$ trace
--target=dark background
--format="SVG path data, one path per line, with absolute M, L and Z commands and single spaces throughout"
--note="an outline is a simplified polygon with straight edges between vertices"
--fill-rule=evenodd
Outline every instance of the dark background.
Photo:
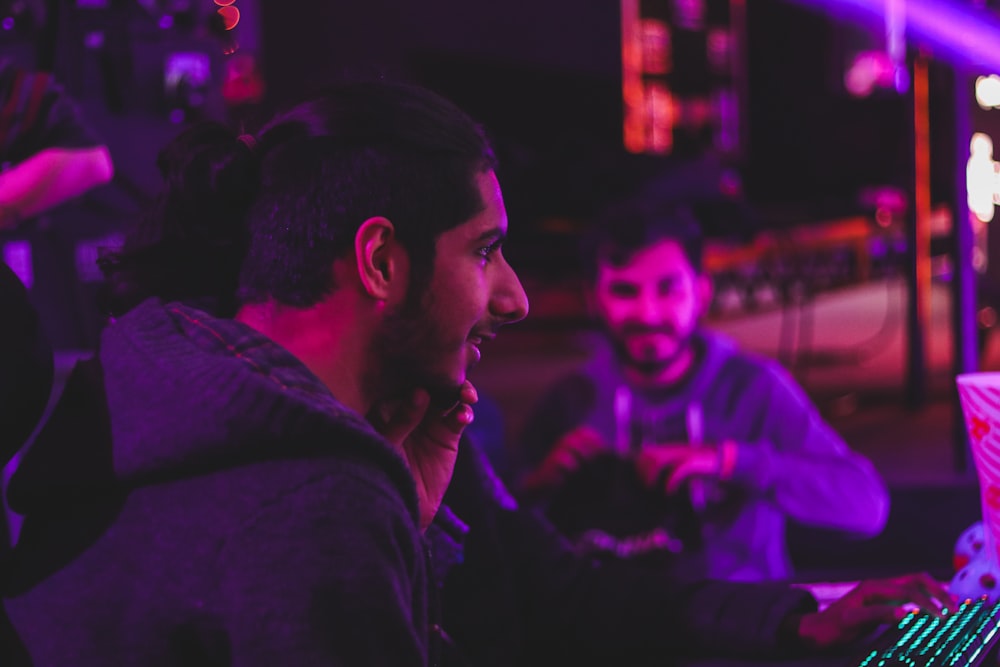
M 177 102 L 164 92 L 164 59 L 173 52 L 203 53 L 210 60 L 213 77 L 184 121 L 219 117 L 252 129 L 272 112 L 340 74 L 385 74 L 426 84 L 454 99 L 487 127 L 495 143 L 513 231 L 507 253 L 524 275 L 559 281 L 575 273 L 575 235 L 596 211 L 619 196 L 644 188 L 706 200 L 701 210 L 710 235 L 747 239 L 761 229 L 813 223 L 868 210 L 858 197 L 864 187 L 906 188 L 910 178 L 911 101 L 908 94 L 882 91 L 861 100 L 848 95 L 842 83 L 845 65 L 856 48 L 879 48 L 880 27 L 853 28 L 781 0 L 748 1 L 745 30 L 744 133 L 741 154 L 719 160 L 690 151 L 664 158 L 627 154 L 622 146 L 619 2 L 612 0 L 481 1 L 307 0 L 292 2 L 237 0 L 243 18 L 234 32 L 222 35 L 208 27 L 216 5 L 209 0 L 1 0 L 0 15 L 28 6 L 38 9 L 13 30 L 0 30 L 0 52 L 29 65 L 51 67 L 110 146 L 116 165 L 116 182 L 50 215 L 26 233 L 49 268 L 37 273 L 39 299 L 46 302 L 73 291 L 85 303 L 87 286 L 76 285 L 79 242 L 105 243 L 128 224 L 159 184 L 154 165 L 156 153 L 181 126 L 168 119 Z M 935 201 L 949 201 L 954 189 L 951 74 L 947 64 L 932 65 L 933 186 Z M 233 39 L 260 61 L 267 94 L 263 103 L 249 108 L 229 109 L 220 95 L 225 46 Z M 59 346 L 88 347 L 96 329 L 90 321 L 53 326 L 67 337 Z M 720 171 L 735 174 L 743 189 L 736 197 L 719 196 Z M 162 17 L 175 17 L 169 30 L 160 26 Z

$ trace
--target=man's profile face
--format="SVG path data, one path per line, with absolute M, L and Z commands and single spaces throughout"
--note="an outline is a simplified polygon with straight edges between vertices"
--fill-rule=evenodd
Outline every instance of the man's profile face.
M 479 361 L 482 341 L 492 339 L 500 325 L 522 319 L 527 313 L 528 305 L 525 293 L 516 275 L 502 254 L 502 244 L 507 232 L 507 217 L 499 185 L 493 171 L 478 174 L 476 178 L 485 209 L 471 219 L 441 234 L 436 241 L 433 271 L 427 287 L 411 286 L 411 293 L 400 310 L 386 317 L 378 346 L 379 353 L 385 361 L 384 372 L 402 379 L 404 384 L 426 387 L 438 403 L 447 403 L 465 380 L 468 370 Z
M 695 271 L 678 242 L 670 239 L 661 239 L 631 255 L 624 265 L 617 266 L 603 260 L 599 263 L 591 296 L 593 306 L 603 323 L 622 362 L 654 380 L 661 376 L 674 378 L 673 367 L 689 358 L 691 337 L 710 297 L 711 289 L 708 279 Z

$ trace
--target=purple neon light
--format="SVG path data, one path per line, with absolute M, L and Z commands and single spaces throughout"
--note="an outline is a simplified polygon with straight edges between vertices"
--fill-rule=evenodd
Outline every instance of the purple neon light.
M 968 6 L 961 6 L 947 0 L 905 0 L 904 5 L 906 32 L 910 39 L 930 48 L 934 56 L 957 64 L 1000 72 L 1000 20 L 988 11 Z M 869 23 L 876 21 L 884 23 L 888 4 L 885 0 L 793 0 L 798 4 L 819 10 L 834 18 Z

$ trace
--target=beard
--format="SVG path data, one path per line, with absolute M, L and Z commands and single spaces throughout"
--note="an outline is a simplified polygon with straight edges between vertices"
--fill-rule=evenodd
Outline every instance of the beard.
M 694 331 L 682 334 L 672 327 L 650 327 L 639 325 L 627 325 L 620 331 L 615 331 L 605 328 L 605 332 L 611 342 L 616 356 L 622 365 L 636 371 L 639 375 L 647 378 L 654 379 L 661 375 L 674 365 L 688 353 L 693 344 Z M 668 336 L 676 343 L 669 354 L 655 357 L 636 356 L 631 349 L 626 339 L 630 336 L 637 334 L 659 334 Z
M 442 360 L 457 353 L 454 346 L 446 344 L 447 336 L 440 325 L 440 319 L 435 316 L 434 299 L 425 287 L 412 285 L 402 306 L 387 315 L 373 339 L 371 350 L 373 368 L 377 369 L 374 377 L 371 395 L 386 399 L 400 398 L 410 395 L 416 388 L 423 388 L 429 393 L 432 406 L 447 410 L 458 402 L 462 385 L 441 369 Z

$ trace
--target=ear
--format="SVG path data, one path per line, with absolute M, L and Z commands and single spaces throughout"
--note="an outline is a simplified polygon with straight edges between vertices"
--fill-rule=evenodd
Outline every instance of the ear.
M 711 305 L 714 294 L 714 287 L 710 276 L 706 273 L 699 273 L 695 280 L 695 288 L 699 306 L 699 316 L 705 315 L 708 311 Z
M 390 295 L 393 281 L 399 279 L 400 269 L 396 252 L 397 246 L 394 227 L 391 221 L 383 217 L 374 217 L 363 221 L 355 236 L 355 248 L 356 267 L 361 284 L 368 295 L 377 300 L 387 300 Z

